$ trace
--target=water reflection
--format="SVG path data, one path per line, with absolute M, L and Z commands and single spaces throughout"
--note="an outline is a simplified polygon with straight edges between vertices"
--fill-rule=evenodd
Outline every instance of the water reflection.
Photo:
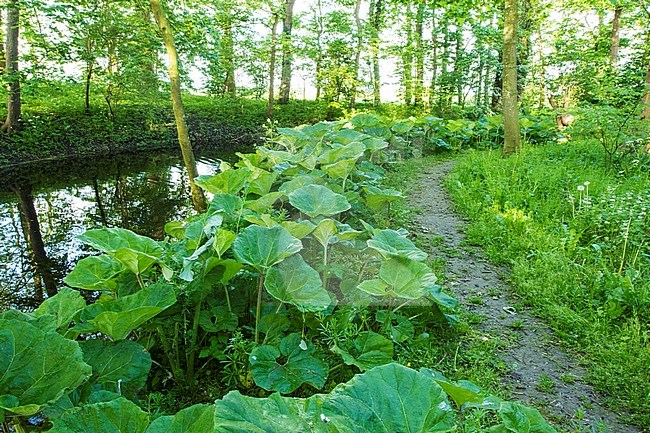
M 61 280 L 79 259 L 90 253 L 76 238 L 77 235 L 90 228 L 117 226 L 158 239 L 163 237 L 163 226 L 168 221 L 182 218 L 192 212 L 188 183 L 179 154 L 115 157 L 104 161 L 69 161 L 10 168 L 0 171 L 0 311 L 9 307 L 31 309 L 40 303 L 45 296 L 52 296 L 61 284 Z M 196 157 L 200 175 L 215 173 L 218 159 L 231 159 L 227 154 L 205 153 Z

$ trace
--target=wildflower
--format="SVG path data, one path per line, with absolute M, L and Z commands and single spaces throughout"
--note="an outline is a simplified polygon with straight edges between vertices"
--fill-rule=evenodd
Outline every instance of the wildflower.
M 580 191 L 584 191 L 585 189 L 586 188 L 582 185 L 581 185 L 576 188 Z

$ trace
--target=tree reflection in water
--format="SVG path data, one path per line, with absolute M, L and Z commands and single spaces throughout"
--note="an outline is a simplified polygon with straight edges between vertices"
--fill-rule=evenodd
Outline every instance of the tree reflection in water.
M 164 237 L 163 227 L 166 222 L 183 218 L 192 212 L 188 184 L 180 160 L 176 155 L 157 155 L 137 158 L 133 156 L 103 161 L 89 167 L 88 160 L 75 162 L 69 161 L 0 171 L 0 274 L 0 311 L 7 308 L 33 309 L 47 296 L 52 296 L 62 284 L 61 280 L 79 259 L 92 253 L 75 238 L 86 229 L 113 226 L 127 228 L 137 233 L 159 239 Z M 214 173 L 217 166 L 215 155 L 203 155 L 198 162 L 200 174 Z

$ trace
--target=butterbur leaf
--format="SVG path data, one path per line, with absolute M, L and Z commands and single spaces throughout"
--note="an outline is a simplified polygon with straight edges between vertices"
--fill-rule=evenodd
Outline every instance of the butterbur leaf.
M 119 228 L 103 228 L 101 229 L 89 230 L 79 236 L 79 239 L 99 250 L 108 254 L 120 262 L 135 274 L 140 274 L 156 262 L 162 265 L 161 259 L 165 253 L 163 249 L 155 240 L 142 236 L 138 235 L 128 230 Z
M 363 128 L 364 127 L 370 127 L 378 125 L 382 120 L 375 115 L 366 113 L 361 113 L 363 114 L 358 114 L 352 117 L 350 121 L 354 126 Z
M 275 202 L 285 195 L 281 192 L 271 192 L 261 196 L 261 197 L 255 200 L 246 202 L 245 207 L 257 213 L 261 213 L 265 212 L 274 205 Z
M 178 412 L 173 416 L 162 416 L 153 421 L 147 429 L 145 433 L 214 433 L 214 417 L 215 409 L 214 405 L 198 404 L 189 407 Z
M 394 348 L 392 342 L 381 335 L 371 331 L 364 331 L 354 340 L 353 345 L 349 351 L 336 346 L 332 350 L 342 356 L 344 362 L 348 365 L 355 365 L 362 371 L 368 370 L 374 367 L 392 362 Z
M 374 296 L 386 296 L 388 293 L 387 289 L 389 287 L 387 283 L 380 279 L 372 279 L 364 281 L 357 286 L 358 289 L 364 292 Z
M 390 189 L 380 189 L 374 186 L 364 187 L 366 195 L 366 203 L 369 208 L 374 211 L 380 211 L 386 209 L 387 205 L 393 202 L 403 199 L 404 197 L 402 193 L 396 190 Z
M 215 401 L 215 433 L 285 433 L 289 432 L 298 433 L 313 433 L 330 431 L 324 424 L 320 417 L 321 413 L 317 398 L 306 399 L 286 398 L 276 393 L 264 399 L 243 396 L 237 391 L 231 391 L 221 400 Z
M 77 342 L 65 338 L 53 331 L 45 331 L 25 321 L 0 319 L 0 411 L 4 410 L 11 413 L 28 416 L 36 413 L 45 406 L 53 403 L 76 388 L 91 375 L 91 367 L 84 362 L 82 353 Z
M 292 206 L 312 218 L 319 216 L 331 216 L 347 210 L 351 207 L 346 198 L 342 195 L 334 193 L 331 189 L 321 185 L 311 185 L 302 187 L 289 194 L 289 200 Z
M 272 173 L 259 169 L 254 172 L 248 191 L 249 193 L 254 194 L 261 196 L 267 195 L 274 183 L 278 176 L 278 173 Z
M 294 305 L 301 311 L 305 312 L 310 311 L 319 311 L 323 310 L 329 306 L 331 302 L 330 298 L 327 292 L 324 288 L 319 273 L 309 266 L 299 254 L 293 256 L 270 268 L 264 282 L 265 287 L 272 296 L 282 302 Z
M 259 346 L 252 351 L 249 357 L 249 361 L 251 365 L 251 370 L 255 383 L 266 390 L 287 393 L 292 392 L 305 382 L 317 388 L 321 388 L 324 384 L 328 374 L 328 365 L 312 355 L 314 349 L 309 343 L 306 351 L 300 347 L 303 341 L 299 333 L 295 333 L 286 337 L 280 342 L 279 349 L 272 345 Z
M 424 261 L 428 256 L 427 254 L 418 248 L 407 238 L 400 235 L 397 231 L 387 229 L 380 231 L 373 236 L 373 238 L 367 241 L 367 246 L 379 252 L 384 258 L 397 257 L 405 258 L 416 261 Z
M 233 250 L 237 259 L 244 263 L 252 266 L 259 271 L 263 271 L 296 253 L 302 249 L 302 243 L 297 239 L 292 236 L 283 228 L 279 226 L 267 228 L 255 225 L 251 225 L 240 232 L 233 244 Z
M 335 237 L 338 232 L 338 228 L 335 222 L 331 219 L 325 219 L 320 221 L 312 233 L 312 235 L 324 248 L 331 243 L 335 243 Z
M 212 176 L 201 176 L 196 179 L 197 185 L 209 192 L 213 194 L 236 194 L 244 187 L 251 176 L 251 171 L 246 168 L 242 168 L 238 169 L 228 169 L 222 172 Z
M 238 322 L 238 318 L 236 314 L 229 312 L 227 308 L 223 307 L 213 307 L 210 311 L 204 310 L 200 312 L 199 324 L 204 331 L 208 332 L 233 331 L 236 329 Z
M 149 425 L 149 416 L 134 403 L 125 398 L 121 397 L 110 401 L 86 405 L 80 408 L 75 408 L 62 414 L 60 418 L 53 421 L 53 427 L 47 432 L 54 433 L 78 433 L 82 432 L 95 433 L 143 433 Z
M 415 333 L 414 325 L 406 318 L 398 314 L 384 310 L 377 311 L 376 317 L 377 321 L 384 324 L 391 335 L 391 339 L 395 342 L 400 343 L 412 339 Z
M 113 340 L 118 340 L 126 338 L 128 334 L 142 324 L 154 317 L 162 311 L 175 303 L 176 299 L 173 287 L 165 283 L 158 283 L 147 287 L 131 295 L 109 301 L 97 302 L 86 307 L 81 314 L 81 319 L 88 322 Z M 83 332 L 92 332 L 92 328 L 88 329 L 84 327 Z
M 460 407 L 468 403 L 481 404 L 484 400 L 484 394 L 478 386 L 471 382 L 462 380 L 460 381 L 451 381 L 447 379 L 440 373 L 434 370 L 422 369 L 419 371 L 424 374 L 429 374 L 443 389 L 450 398 Z
M 389 259 L 382 263 L 380 269 L 380 278 L 390 286 L 388 290 L 389 295 L 393 297 L 407 299 L 417 299 L 422 297 L 426 292 L 426 286 L 435 283 L 436 279 L 435 275 L 431 272 L 430 268 L 422 263 L 408 260 L 398 259 Z
M 70 324 L 74 318 L 82 309 L 86 307 L 86 302 L 78 291 L 67 288 L 63 288 L 54 296 L 44 301 L 34 312 L 35 317 L 46 315 L 52 315 L 56 317 L 56 325 L 57 329 L 65 330 Z
M 126 268 L 118 261 L 109 255 L 103 254 L 98 256 L 92 256 L 84 258 L 78 261 L 74 268 L 63 280 L 68 286 L 88 290 L 115 290 L 116 284 L 113 279 Z
M 310 175 L 302 175 L 291 178 L 291 180 L 285 182 L 280 186 L 279 191 L 284 193 L 288 195 L 294 191 L 302 187 L 311 185 L 316 184 L 323 184 L 326 182 L 321 178 L 316 176 Z
M 541 415 L 538 410 L 524 406 L 520 403 L 504 402 L 499 410 L 499 414 L 502 420 L 506 432 L 519 433 L 557 433 L 557 431 L 546 422 Z
M 283 221 L 280 225 L 284 228 L 293 236 L 299 239 L 302 239 L 312 233 L 316 226 L 309 221 L 301 221 L 297 222 L 291 221 Z
M 355 377 L 347 383 L 339 386 L 332 392 L 331 397 L 324 402 L 322 408 L 324 414 L 341 433 L 390 433 L 401 432 L 424 433 L 457 431 L 453 411 L 441 387 L 429 376 L 395 363 L 391 363 L 371 370 Z
M 218 229 L 215 235 L 215 240 L 213 246 L 219 257 L 220 257 L 229 249 L 236 238 L 236 234 L 228 230 L 224 229 Z
M 151 367 L 151 356 L 141 344 L 128 340 L 123 340 L 115 342 L 111 342 L 104 340 L 88 340 L 79 343 L 84 355 L 84 361 L 92 367 L 93 371 L 91 382 L 101 384 L 116 384 L 120 381 L 129 384 L 135 389 L 141 389 L 144 385 Z
M 240 197 L 230 194 L 216 194 L 211 201 L 208 211 L 209 213 L 218 212 L 223 213 L 225 219 L 231 220 L 236 218 L 236 216 L 242 214 L 244 202 Z
M 330 177 L 334 179 L 343 179 L 347 178 L 350 174 L 356 167 L 356 159 L 344 159 L 328 165 L 323 166 L 322 168 L 328 175 Z

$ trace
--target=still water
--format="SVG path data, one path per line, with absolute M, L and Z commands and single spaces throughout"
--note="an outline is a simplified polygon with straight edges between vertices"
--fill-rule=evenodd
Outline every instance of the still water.
M 188 180 L 179 154 L 159 154 L 131 155 L 101 159 L 90 158 L 33 164 L 0 170 L 0 311 L 9 307 L 31 309 L 62 285 L 61 280 L 79 259 L 92 253 L 75 238 L 86 229 L 104 227 L 122 227 L 159 240 L 164 236 L 163 227 L 166 222 L 185 218 L 191 211 Z M 232 155 L 207 150 L 197 156 L 199 174 L 215 174 L 220 159 L 232 160 Z

